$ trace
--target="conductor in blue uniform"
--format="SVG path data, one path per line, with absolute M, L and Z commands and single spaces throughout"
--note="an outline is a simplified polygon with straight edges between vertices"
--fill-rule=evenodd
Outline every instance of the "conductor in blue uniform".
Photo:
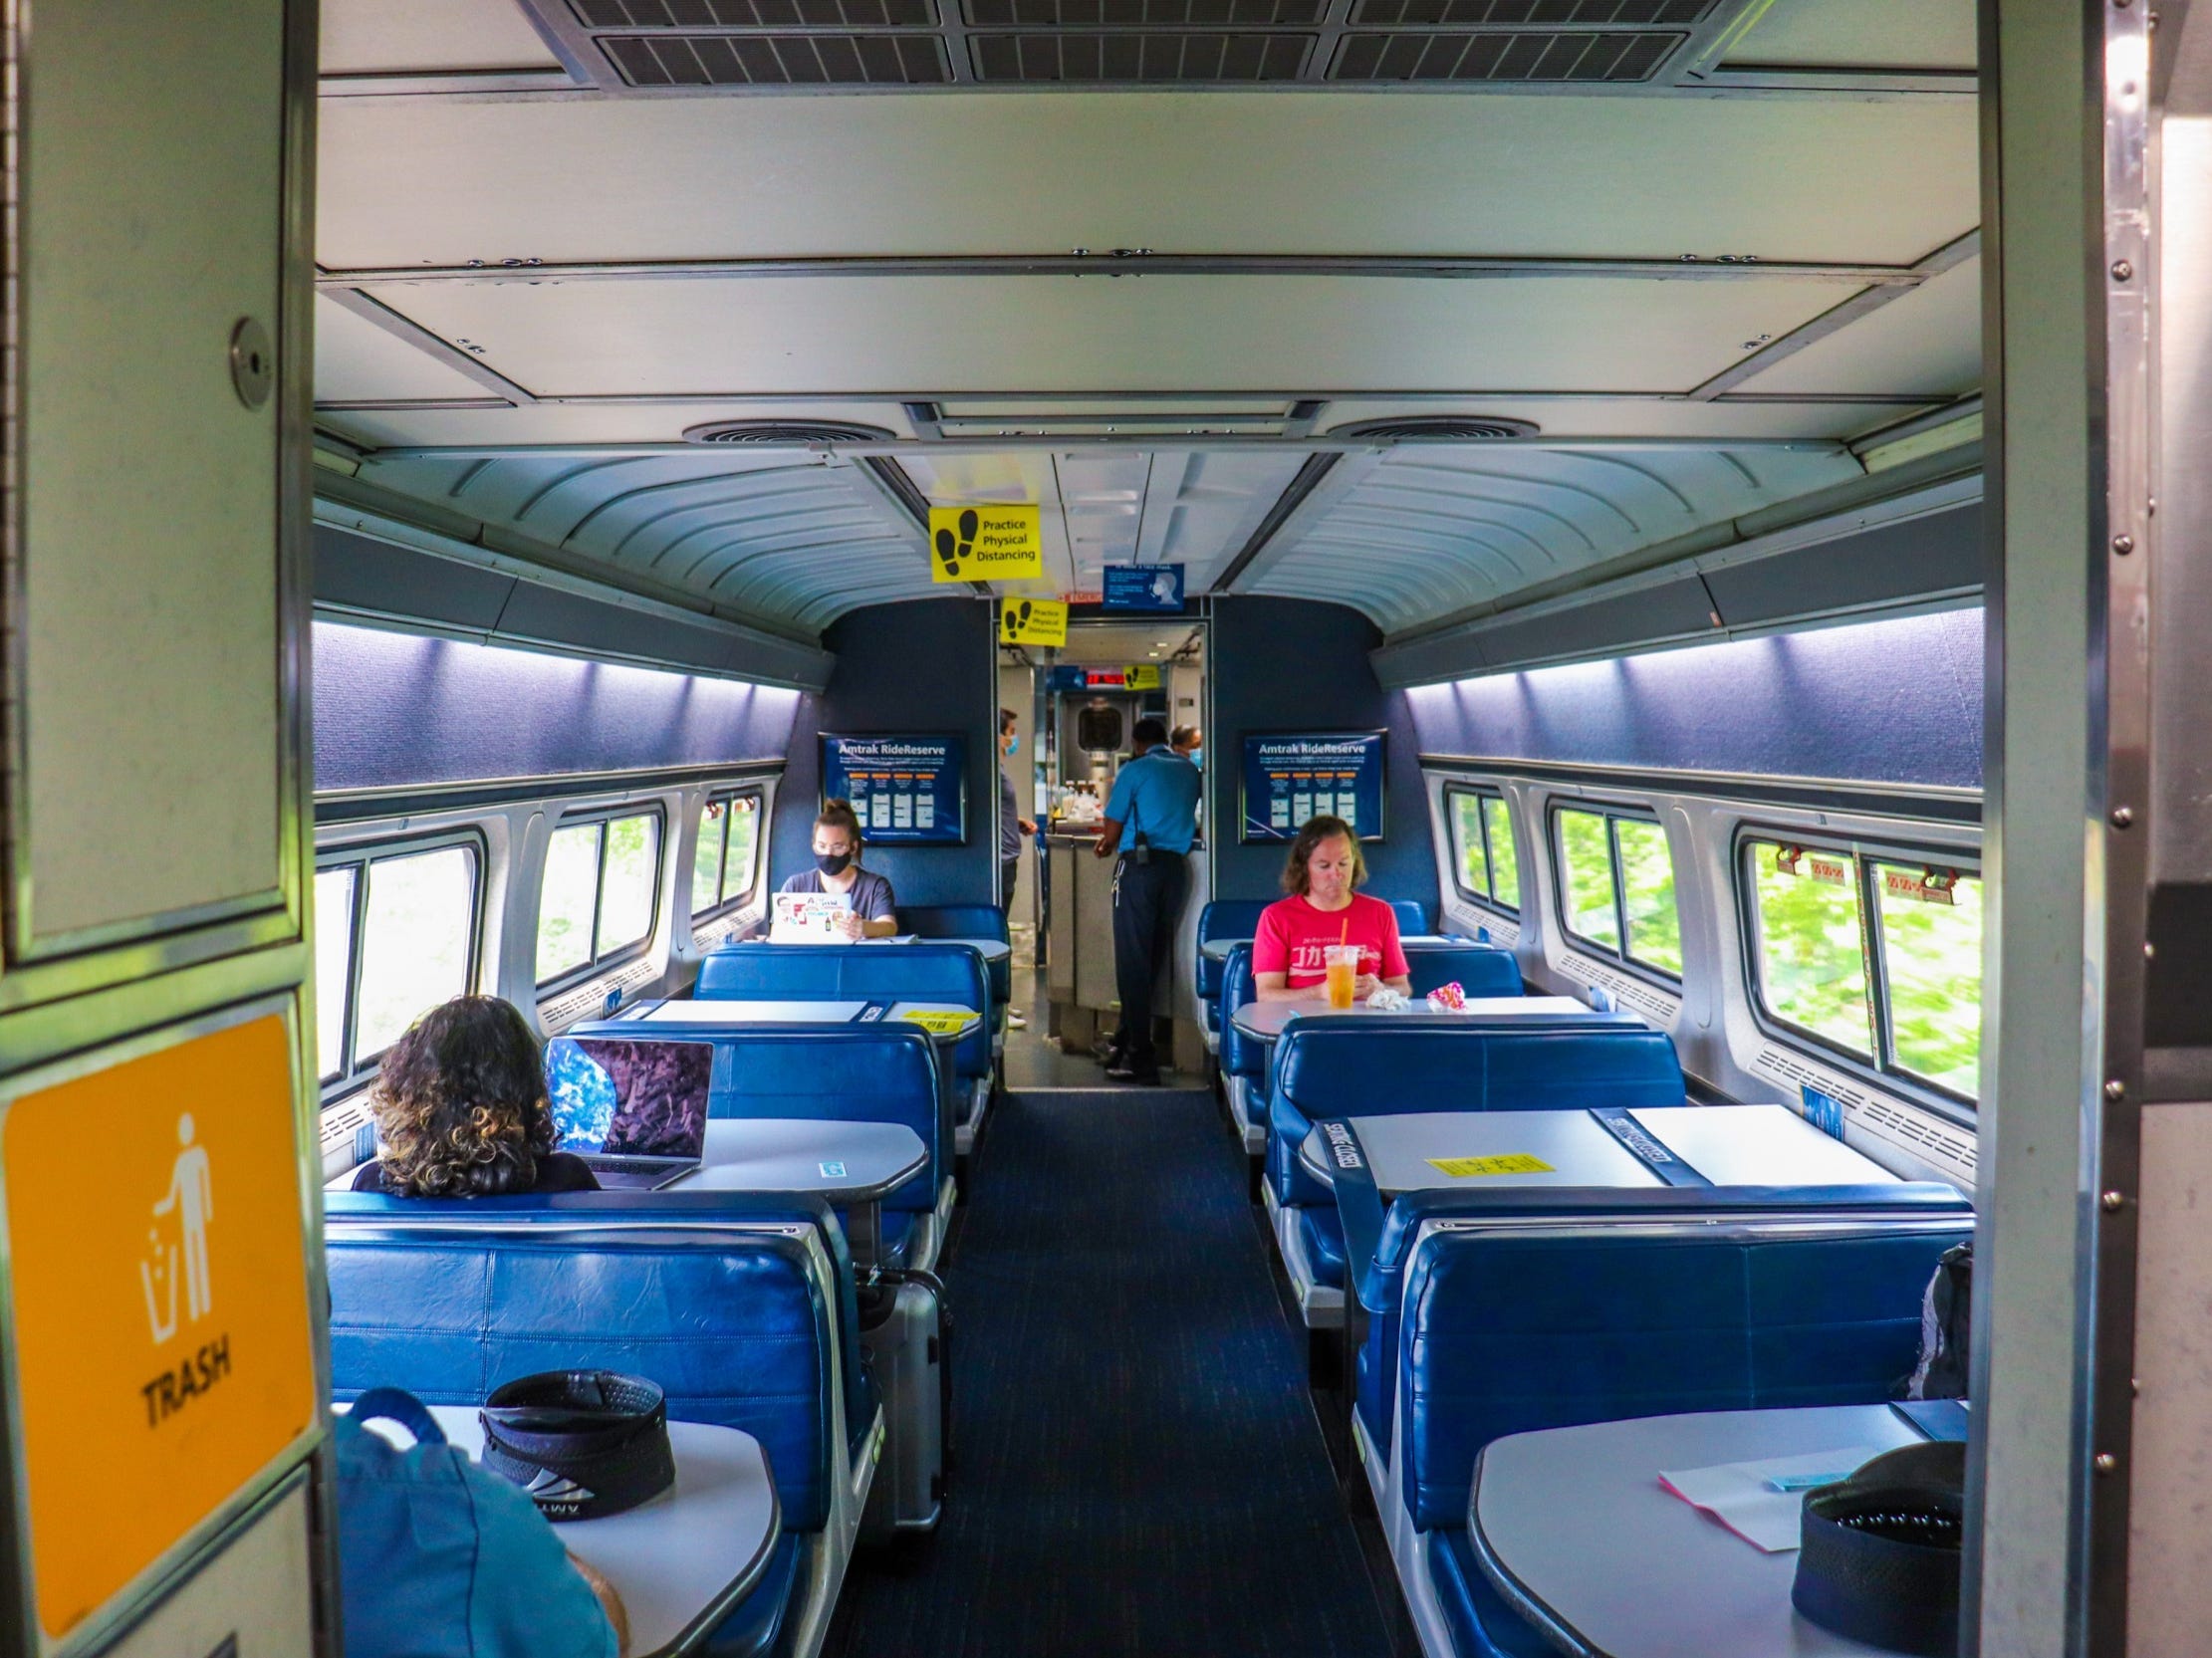
M 1109 1078 L 1156 1085 L 1161 1079 L 1154 1035 L 1154 1011 L 1164 1011 L 1176 926 L 1189 886 L 1187 859 L 1195 838 L 1201 775 L 1197 767 L 1169 746 L 1165 722 L 1149 717 L 1136 722 L 1132 733 L 1136 756 L 1121 767 L 1109 798 L 1095 855 L 1116 857 L 1112 902 L 1116 984 L 1120 1007 L 1117 1057 L 1106 1071 Z

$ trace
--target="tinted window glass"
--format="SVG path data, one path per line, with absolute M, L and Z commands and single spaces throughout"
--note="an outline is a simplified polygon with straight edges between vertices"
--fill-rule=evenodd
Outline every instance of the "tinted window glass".
M 1682 970 L 1680 923 L 1676 905 L 1674 880 L 1665 832 L 1660 825 L 1639 820 L 1615 819 L 1614 828 L 1619 849 L 1620 877 L 1628 928 L 1627 954 L 1634 958 L 1678 977 Z
M 729 820 L 727 853 L 724 864 L 721 896 L 724 901 L 734 900 L 750 892 L 754 884 L 760 816 L 758 799 L 744 796 L 724 804 Z
M 466 991 L 470 936 L 473 924 L 474 856 L 467 848 L 455 846 L 410 855 L 377 859 L 369 865 L 355 1047 L 357 1064 L 382 1051 L 423 1012 Z
M 1775 842 L 1753 841 L 1746 850 L 1753 861 L 1759 949 L 1759 981 L 1764 1000 L 1773 1014 L 1857 1054 L 1871 1057 L 1866 971 L 1862 951 L 1856 868 L 1849 854 L 1779 846 Z
M 541 895 L 536 970 L 540 984 L 588 962 L 592 955 L 592 926 L 599 869 L 600 824 L 576 825 L 556 830 L 550 840 Z
M 1448 795 L 1456 880 L 1465 891 L 1486 896 L 1490 894 L 1489 862 L 1484 849 L 1482 818 L 1483 797 L 1470 793 L 1456 792 Z
M 1519 909 L 1521 901 L 1518 867 L 1518 850 L 1511 814 L 1502 798 L 1484 797 L 1481 805 L 1488 833 L 1488 848 L 1493 878 L 1492 896 L 1503 907 Z
M 1873 871 L 1893 1058 L 1899 1066 L 1968 1097 L 1977 1094 L 1981 956 L 1981 881 L 1940 868 L 1876 862 Z
M 319 870 L 315 878 L 316 988 L 319 1074 L 327 1081 L 345 1070 L 345 1039 L 348 981 L 352 955 L 355 895 L 358 865 Z
M 1605 819 L 1594 813 L 1566 810 L 1557 814 L 1567 926 L 1569 931 L 1617 951 L 1620 941 L 1614 903 L 1613 875 Z
M 727 802 L 710 802 L 702 811 L 695 849 L 690 894 L 691 913 L 697 915 L 714 908 L 720 900 L 721 867 L 723 844 L 729 815 Z
M 604 956 L 644 940 L 651 930 L 657 862 L 657 819 L 647 815 L 618 819 L 609 824 L 597 956 Z

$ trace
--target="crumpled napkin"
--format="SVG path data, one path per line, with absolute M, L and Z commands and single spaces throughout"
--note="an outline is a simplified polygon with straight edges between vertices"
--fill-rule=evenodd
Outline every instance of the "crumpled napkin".
M 1401 1012 L 1410 1006 L 1409 997 L 1387 986 L 1379 988 L 1366 999 L 1365 1005 L 1371 1009 L 1384 1012 Z

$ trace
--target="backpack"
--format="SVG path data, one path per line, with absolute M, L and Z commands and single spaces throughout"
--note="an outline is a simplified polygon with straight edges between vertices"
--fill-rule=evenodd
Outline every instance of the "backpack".
M 398 1388 L 366 1391 L 334 1428 L 345 1658 L 616 1658 L 616 1637 L 594 1591 L 571 1564 L 561 1541 L 526 1494 L 449 1444 L 423 1404 Z M 395 1422 L 412 1432 L 416 1445 L 402 1452 L 365 1425 L 376 1417 Z
M 1972 1272 L 1972 1241 L 1953 1246 L 1940 1257 L 1923 1298 L 1919 1359 L 1913 1372 L 1904 1384 L 1904 1397 L 1913 1400 L 1966 1398 L 1969 1384 L 1969 1341 Z

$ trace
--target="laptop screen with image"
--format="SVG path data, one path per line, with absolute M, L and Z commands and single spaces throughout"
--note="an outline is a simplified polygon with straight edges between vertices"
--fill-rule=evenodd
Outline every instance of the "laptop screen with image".
M 698 1159 L 703 1149 L 713 1066 L 713 1044 L 692 1042 L 562 1037 L 548 1044 L 546 1064 L 549 1095 L 559 1148 L 576 1153 Z

